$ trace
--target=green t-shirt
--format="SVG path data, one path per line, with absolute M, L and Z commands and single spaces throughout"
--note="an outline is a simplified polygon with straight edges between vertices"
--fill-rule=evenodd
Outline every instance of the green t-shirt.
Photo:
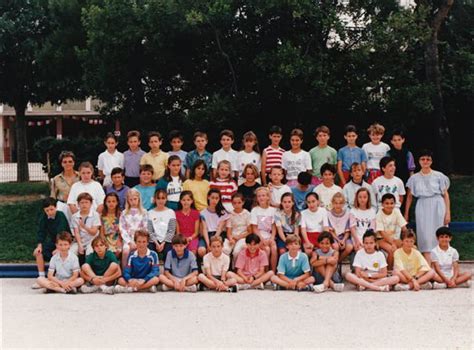
M 108 250 L 107 250 L 105 255 L 103 259 L 99 258 L 99 257 L 96 252 L 94 252 L 88 255 L 85 262 L 90 265 L 92 269 L 97 276 L 103 276 L 106 271 L 109 267 L 111 263 L 115 263 L 119 264 L 118 260 L 115 255 L 115 254 Z
M 321 177 L 320 169 L 323 164 L 328 163 L 333 165 L 337 165 L 337 151 L 333 148 L 329 146 L 323 148 L 317 147 L 312 148 L 309 152 L 311 158 L 313 173 L 314 176 Z

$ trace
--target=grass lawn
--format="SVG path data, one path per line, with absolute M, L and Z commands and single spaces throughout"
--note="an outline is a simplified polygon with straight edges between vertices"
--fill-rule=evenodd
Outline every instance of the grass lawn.
M 47 183 L 29 183 L 25 184 L 9 183 L 0 185 L 0 262 L 22 262 L 33 261 L 32 252 L 36 245 L 36 229 L 38 217 L 41 212 L 41 201 L 38 196 L 47 196 L 49 192 Z M 452 213 L 452 221 L 474 222 L 474 177 L 454 177 L 450 189 Z M 474 232 L 455 233 L 452 244 L 459 252 L 462 260 L 474 260 Z

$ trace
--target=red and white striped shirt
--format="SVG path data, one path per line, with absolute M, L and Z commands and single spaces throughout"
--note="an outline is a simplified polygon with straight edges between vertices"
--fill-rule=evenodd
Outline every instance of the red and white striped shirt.
M 234 180 L 229 181 L 217 178 L 215 181 L 210 181 L 210 188 L 219 190 L 221 194 L 221 201 L 224 207 L 229 213 L 233 210 L 232 203 L 232 195 L 236 193 L 238 189 L 237 185 Z
M 282 157 L 285 150 L 280 147 L 277 149 L 275 149 L 270 146 L 266 147 L 263 151 L 266 156 L 266 164 L 265 173 L 269 173 L 272 167 L 275 166 L 281 166 L 282 164 Z

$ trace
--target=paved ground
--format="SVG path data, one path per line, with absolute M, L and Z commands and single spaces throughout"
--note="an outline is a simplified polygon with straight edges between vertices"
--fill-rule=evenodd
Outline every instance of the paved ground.
M 284 291 L 243 291 L 236 294 L 219 294 L 211 292 L 202 292 L 195 294 L 179 294 L 171 292 L 153 294 L 89 295 L 67 295 L 45 294 L 29 289 L 33 279 L 2 279 L 0 283 L 1 332 L 2 348 L 25 347 L 46 347 L 63 348 L 72 346 L 93 348 L 122 347 L 234 347 L 247 348 L 264 347 L 268 348 L 283 347 L 369 347 L 373 348 L 388 347 L 439 347 L 472 349 L 473 345 L 473 289 L 464 289 L 435 291 L 378 293 L 370 292 L 357 292 L 352 289 L 342 293 L 327 292 L 321 295 Z

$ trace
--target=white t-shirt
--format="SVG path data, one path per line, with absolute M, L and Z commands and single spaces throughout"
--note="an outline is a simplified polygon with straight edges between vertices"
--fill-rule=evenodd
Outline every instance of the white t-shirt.
M 274 217 L 277 209 L 273 207 L 269 207 L 265 209 L 257 206 L 252 209 L 251 214 L 250 223 L 253 225 L 257 225 L 260 235 L 265 239 L 269 239 L 272 234 L 272 227 L 275 222 Z
M 153 209 L 148 211 L 148 219 L 151 223 L 153 227 L 154 233 L 151 238 L 156 240 L 160 242 L 163 242 L 166 236 L 169 226 L 170 220 L 176 220 L 176 216 L 174 210 L 167 208 L 165 210 L 159 211 Z
M 305 171 L 312 170 L 311 158 L 308 152 L 302 150 L 298 153 L 294 153 L 290 150 L 285 152 L 282 157 L 282 167 L 287 171 L 286 180 L 297 180 L 298 174 Z
M 385 178 L 384 176 L 380 176 L 373 181 L 372 185 L 375 195 L 377 199 L 378 206 L 380 209 L 381 205 L 382 196 L 387 193 L 390 193 L 394 195 L 396 200 L 396 207 L 400 208 L 401 205 L 399 195 L 406 195 L 405 187 L 402 180 L 395 176 L 390 179 Z
M 209 272 L 214 276 L 220 276 L 229 269 L 230 260 L 229 256 L 223 253 L 219 257 L 215 257 L 211 252 L 204 256 L 203 261 L 203 268 L 206 273 Z
M 320 184 L 314 188 L 313 192 L 317 193 L 319 198 L 320 204 L 320 206 L 326 208 L 327 210 L 331 210 L 332 208 L 332 200 L 333 196 L 337 193 L 343 193 L 343 192 L 342 188 L 334 184 L 330 187 L 326 187 L 323 183 Z
M 256 166 L 259 171 L 261 170 L 261 155 L 254 151 L 250 153 L 248 153 L 243 150 L 238 152 L 237 161 L 239 176 L 242 176 L 243 171 L 244 167 L 248 164 L 252 164 Z
M 96 235 L 92 236 L 86 231 L 81 228 L 79 224 L 80 222 L 81 215 L 80 211 L 79 211 L 72 215 L 71 223 L 71 227 L 73 230 L 78 229 L 82 245 L 85 247 L 89 245 L 92 241 L 99 233 L 99 230 Z M 85 226 L 88 228 L 96 227 L 96 226 L 100 227 L 101 223 L 99 215 L 95 210 L 91 209 L 88 214 L 83 221 Z
M 376 169 L 380 170 L 380 160 L 387 155 L 387 152 L 391 149 L 386 143 L 382 142 L 376 145 L 371 142 L 363 144 L 362 148 L 367 156 L 367 169 Z
M 363 236 L 368 229 L 371 229 L 375 231 L 375 224 L 376 214 L 375 209 L 371 208 L 367 210 L 363 210 L 355 208 L 350 208 L 350 228 L 355 227 L 357 237 L 362 241 Z
M 278 186 L 279 187 L 273 185 L 270 187 L 271 199 L 271 204 L 274 206 L 279 206 L 281 202 L 281 196 L 285 193 L 290 192 L 288 193 L 292 193 L 292 192 L 291 188 L 287 185 L 283 184 L 284 185 Z
M 118 167 L 124 170 L 124 155 L 120 152 L 116 150 L 114 153 L 111 153 L 106 150 L 99 155 L 98 159 L 97 168 L 103 172 L 105 176 L 103 185 L 108 186 L 112 184 L 110 175 L 113 168 Z
M 228 150 L 230 151 L 226 151 L 222 148 L 212 154 L 212 167 L 213 169 L 217 169 L 219 161 L 225 160 L 229 161 L 231 164 L 231 171 L 237 171 L 239 170 L 238 165 L 238 152 L 232 149 Z
M 179 202 L 180 195 L 183 190 L 183 184 L 179 176 L 175 177 L 171 176 L 172 181 L 168 183 L 166 191 L 167 191 L 167 200 L 170 201 L 175 202 Z
M 303 210 L 301 213 L 301 227 L 306 229 L 307 232 L 317 232 L 322 233 L 325 227 L 329 227 L 327 212 L 325 208 L 318 208 L 317 212 L 313 212 L 308 209 Z
M 369 272 L 376 273 L 388 265 L 387 264 L 384 254 L 380 251 L 376 251 L 371 254 L 366 253 L 365 249 L 360 249 L 356 254 L 354 259 L 353 266 L 358 267 Z
M 446 251 L 442 250 L 438 244 L 431 252 L 431 257 L 433 262 L 437 262 L 439 264 L 440 268 L 443 273 L 447 278 L 451 278 L 454 274 L 453 263 L 459 260 L 459 254 L 456 249 L 450 246 Z
M 104 199 L 105 195 L 103 188 L 97 181 L 93 181 L 86 183 L 80 181 L 73 184 L 70 191 L 68 198 L 67 204 L 74 204 L 78 207 L 77 199 L 78 195 L 84 192 L 88 193 L 92 196 L 93 200 L 92 206 L 92 210 L 96 210 L 99 205 L 103 204 Z
M 385 214 L 381 208 L 376 215 L 376 231 L 384 231 L 387 233 L 391 233 L 392 237 L 396 239 L 400 238 L 401 227 L 408 225 L 406 221 L 398 208 L 394 208 L 394 209 L 390 215 Z

